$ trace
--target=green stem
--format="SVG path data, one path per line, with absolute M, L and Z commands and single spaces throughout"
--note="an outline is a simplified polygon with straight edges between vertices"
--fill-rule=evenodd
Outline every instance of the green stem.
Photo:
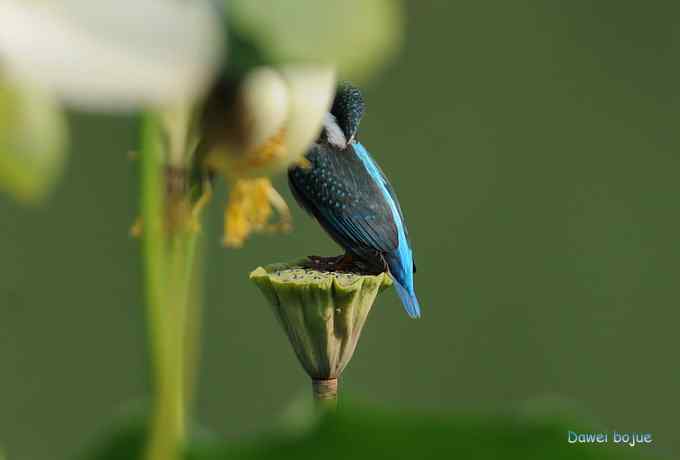
M 160 140 L 160 123 L 154 115 L 147 115 L 143 126 L 141 157 L 143 244 L 148 322 L 152 363 L 154 367 L 154 412 L 151 425 L 148 453 L 148 460 L 172 460 L 177 458 L 178 449 L 185 437 L 185 412 L 186 390 L 185 386 L 187 369 L 192 363 L 186 362 L 187 313 L 194 256 L 197 237 L 193 231 L 182 228 L 168 228 L 166 221 L 167 205 L 164 152 Z
M 335 412 L 337 409 L 338 378 L 331 378 L 329 379 L 312 379 L 312 383 L 313 397 L 318 411 L 322 413 L 331 412 Z
M 203 262 L 201 240 L 190 246 L 193 250 L 193 254 L 189 256 L 193 261 L 193 268 L 188 276 L 188 288 L 185 330 L 184 348 L 185 374 L 184 386 L 185 390 L 185 405 L 187 412 L 191 411 L 198 374 L 197 370 L 199 366 L 201 345 L 200 341 L 200 337 L 202 329 L 201 319 L 202 313 L 202 260 Z

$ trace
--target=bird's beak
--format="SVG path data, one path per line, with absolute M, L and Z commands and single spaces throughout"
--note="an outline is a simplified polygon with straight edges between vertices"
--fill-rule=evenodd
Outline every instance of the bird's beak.
M 351 144 L 354 143 L 355 139 L 355 134 L 354 134 L 348 139 L 347 144 Z

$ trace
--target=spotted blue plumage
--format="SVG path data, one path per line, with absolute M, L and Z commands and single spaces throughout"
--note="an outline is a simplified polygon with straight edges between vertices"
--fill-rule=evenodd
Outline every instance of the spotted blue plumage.
M 412 317 L 420 317 L 420 307 L 414 291 L 413 276 L 415 267 L 407 230 L 396 195 L 389 182 L 363 145 L 357 142 L 352 142 L 343 147 L 324 142 L 315 144 L 306 155 L 311 167 L 297 167 L 289 170 L 289 181 L 293 194 L 302 207 L 312 214 L 335 241 L 349 253 L 371 264 L 388 270 L 395 282 L 396 289 L 408 314 Z

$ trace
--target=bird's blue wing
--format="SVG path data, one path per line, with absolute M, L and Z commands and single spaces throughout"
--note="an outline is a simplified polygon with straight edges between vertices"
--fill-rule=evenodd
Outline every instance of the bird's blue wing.
M 406 237 L 408 242 L 409 238 L 408 229 L 398 200 L 395 192 L 391 184 L 382 170 L 378 164 L 374 163 L 375 167 L 378 171 L 383 182 L 384 186 L 388 193 L 394 203 L 398 213 L 400 221 Z M 414 259 L 413 262 L 413 272 L 416 273 L 416 267 Z M 409 243 L 410 246 L 410 240 Z
M 398 247 L 397 227 L 390 206 L 375 179 L 368 172 L 351 145 L 342 150 L 326 144 L 317 144 L 312 147 L 306 156 L 312 167 L 299 167 L 289 170 L 289 180 L 293 193 L 301 206 L 313 215 L 333 238 L 348 251 L 361 255 L 372 253 L 390 253 Z

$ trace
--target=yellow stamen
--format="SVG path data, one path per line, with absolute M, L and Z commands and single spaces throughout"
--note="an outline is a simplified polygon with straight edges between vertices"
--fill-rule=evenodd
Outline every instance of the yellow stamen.
M 288 206 L 283 198 L 273 186 L 269 182 L 269 186 L 266 191 L 270 203 L 277 212 L 279 216 L 279 221 L 274 224 L 270 224 L 270 231 L 287 232 L 292 229 L 292 215 Z
M 306 170 L 310 170 L 312 166 L 311 162 L 307 159 L 304 157 L 301 158 L 301 159 L 297 161 L 296 166 L 300 167 L 302 169 Z
M 134 238 L 141 238 L 141 237 L 143 233 L 143 220 L 141 216 L 138 216 L 135 220 L 131 227 L 129 231 L 129 235 Z
M 233 157 L 228 166 L 226 171 L 227 175 L 238 178 L 252 176 L 252 172 L 266 168 L 284 159 L 287 154 L 287 150 L 285 142 L 286 131 L 282 127 L 277 133 L 262 144 L 245 152 L 244 155 Z
M 285 202 L 275 189 L 268 178 L 257 178 L 255 179 L 239 179 L 233 182 L 228 203 L 225 212 L 224 234 L 223 245 L 230 247 L 240 247 L 249 235 L 256 232 L 288 231 L 291 226 L 290 212 Z M 275 209 L 280 217 L 280 221 L 276 223 L 268 222 Z
M 167 216 L 166 227 L 176 231 L 179 229 L 185 229 L 190 232 L 197 233 L 201 231 L 200 219 L 200 215 L 209 202 L 212 196 L 212 187 L 207 180 L 203 187 L 203 193 L 195 203 L 191 205 L 187 197 L 183 197 L 174 202 L 168 209 Z M 130 236 L 137 238 L 141 237 L 144 230 L 143 220 L 140 215 L 135 220 L 129 231 Z
M 190 229 L 197 233 L 201 230 L 200 221 L 200 216 L 203 210 L 207 206 L 210 201 L 212 197 L 212 187 L 209 181 L 205 181 L 203 185 L 203 192 L 199 198 L 193 206 L 191 212 L 191 216 Z

